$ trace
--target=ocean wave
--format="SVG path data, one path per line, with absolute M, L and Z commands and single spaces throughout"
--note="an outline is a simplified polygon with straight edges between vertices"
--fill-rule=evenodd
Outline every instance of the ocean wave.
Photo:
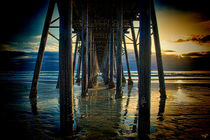
M 164 73 L 164 77 L 166 81 L 171 80 L 210 80 L 210 72 L 204 71 L 167 71 Z M 19 81 L 23 81 L 27 82 L 32 81 L 33 75 L 33 71 L 6 71 L 4 72 L 0 72 L 1 81 L 2 80 L 8 80 L 8 78 L 11 80 Z M 42 71 L 40 72 L 39 81 L 43 83 L 44 82 L 55 83 L 57 80 L 59 71 Z M 158 76 L 158 72 L 156 71 L 152 71 L 151 74 L 151 79 L 152 81 L 156 81 L 159 79 Z M 138 81 L 138 75 L 137 71 L 131 71 L 131 74 L 132 80 L 137 81 Z M 128 72 L 126 71 L 124 71 L 124 76 L 127 80 L 128 78 Z M 100 72 L 97 79 L 101 79 L 102 77 Z M 76 81 L 76 71 L 74 74 L 74 78 Z M 82 73 L 81 74 L 82 76 Z

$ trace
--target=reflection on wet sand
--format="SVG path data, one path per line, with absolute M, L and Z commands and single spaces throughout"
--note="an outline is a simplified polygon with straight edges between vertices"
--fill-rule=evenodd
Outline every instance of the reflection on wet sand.
M 130 96 L 132 89 L 133 85 L 129 85 L 128 88 L 128 92 L 127 99 L 125 107 L 125 113 L 123 114 L 124 120 L 123 118 L 122 123 L 124 123 L 125 122 L 128 111 L 128 108 L 130 100 Z
M 81 138 L 85 138 L 89 139 L 95 135 L 99 137 L 98 139 L 105 137 L 117 139 L 137 139 L 138 127 L 138 100 L 137 81 L 135 81 L 130 93 L 127 84 L 125 85 L 124 92 L 121 99 L 116 99 L 114 90 L 108 90 L 100 85 L 98 87 L 89 90 L 90 94 L 85 98 L 81 98 L 80 87 L 75 82 L 74 89 L 74 134 L 72 137 L 66 130 L 67 136 L 62 138 L 60 122 L 60 114 L 59 91 L 55 89 L 57 78 L 57 71 L 55 72 L 51 72 L 53 78 L 48 81 L 46 76 L 49 72 L 44 72 L 41 78 L 41 82 L 38 89 L 38 100 L 29 101 L 28 94 L 30 91 L 30 85 L 32 72 L 20 72 L 10 73 L 10 76 L 4 78 L 9 82 L 1 84 L 2 94 L 2 102 L 5 107 L 2 111 L 4 132 L 2 133 L 8 138 L 14 139 L 26 137 L 29 139 L 46 139 Z M 159 95 L 160 96 L 158 83 L 153 80 L 151 87 L 151 103 L 150 126 L 150 132 L 149 137 L 152 139 L 209 139 L 210 135 L 210 111 L 210 95 L 210 82 L 202 80 L 182 80 L 186 83 L 182 83 L 168 80 L 166 85 L 167 89 L 167 100 L 160 100 Z M 72 127 L 72 122 L 68 124 Z M 82 111 L 79 107 L 83 107 Z M 118 110 L 114 108 L 119 108 Z
M 39 115 L 38 111 L 37 102 L 37 98 L 30 98 L 30 100 L 31 110 L 34 116 L 37 115 Z
M 165 111 L 165 105 L 166 99 L 160 99 L 159 106 L 158 116 L 157 114 L 158 118 L 158 120 L 161 121 L 165 120 L 164 119 L 163 115 Z
M 60 125 L 61 133 L 63 137 L 73 137 L 74 128 L 73 125 L 74 125 L 73 114 L 69 113 L 71 112 L 65 111 L 67 112 L 63 111 L 60 113 Z
M 32 128 L 33 134 L 32 136 L 31 134 L 31 139 L 50 139 L 52 138 L 44 133 L 42 125 L 41 120 L 38 109 L 37 104 L 37 98 L 30 98 L 30 100 L 31 110 L 33 114 L 33 118 L 34 124 Z
M 81 138 L 87 137 L 91 139 L 102 138 L 113 138 L 117 137 L 118 133 L 118 129 L 120 124 L 121 118 L 121 104 L 122 100 L 121 98 L 115 99 L 114 95 L 115 91 L 106 89 L 105 90 L 101 89 L 103 90 L 91 90 L 88 92 L 88 96 L 84 98 L 79 97 L 78 102 L 78 107 L 77 111 L 79 116 L 78 115 L 77 126 L 79 130 L 80 128 L 80 132 L 84 132 Z
M 71 107 L 66 104 L 62 104 L 62 108 L 60 110 L 60 132 L 59 132 L 61 137 L 64 138 L 73 138 L 74 129 L 73 128 L 74 125 L 73 114 L 71 114 L 69 110 Z M 33 135 L 33 138 L 36 139 L 51 139 L 51 137 L 50 137 L 44 133 L 43 128 L 44 130 L 44 126 L 42 126 L 40 114 L 38 110 L 37 102 L 37 98 L 30 98 L 31 112 L 33 113 L 33 117 L 34 125 L 33 127 L 35 135 Z
M 60 126 L 61 134 L 64 138 L 67 137 L 73 137 L 74 127 L 73 128 L 74 123 L 73 112 L 72 114 L 73 107 L 73 103 L 71 98 L 60 97 Z
M 59 115 L 59 111 L 57 119 L 63 119 L 63 124 L 58 121 L 58 125 L 54 127 L 59 128 L 55 130 L 51 129 L 53 126 L 49 126 L 49 122 L 45 122 L 51 117 L 54 122 L 56 117 L 47 115 L 47 118 L 45 117 L 47 113 L 46 106 L 43 106 L 42 102 L 37 102 L 37 100 L 31 100 L 32 123 L 32 129 L 35 138 L 42 137 L 46 137 L 55 136 L 63 138 L 90 139 L 117 139 L 126 138 L 153 139 L 164 139 L 169 138 L 174 139 L 177 137 L 189 139 L 194 136 L 197 138 L 204 137 L 208 137 L 208 127 L 209 107 L 207 98 L 209 99 L 208 93 L 204 91 L 208 88 L 201 90 L 199 86 L 185 85 L 170 85 L 170 89 L 168 91 L 168 98 L 164 100 L 159 98 L 159 92 L 154 84 L 151 96 L 152 101 L 151 114 L 144 114 L 143 110 L 138 116 L 138 96 L 136 91 L 137 87 L 130 87 L 126 85 L 123 91 L 123 94 L 120 99 L 115 96 L 115 91 L 110 89 L 99 87 L 95 89 L 90 89 L 87 97 L 81 97 L 79 93 L 75 92 L 74 101 L 74 123 L 69 116 L 73 116 L 70 113 L 64 112 Z M 198 94 L 192 94 L 192 89 L 201 92 Z M 50 105 L 50 101 L 49 99 L 45 105 Z M 43 95 L 38 98 L 43 98 Z M 58 105 L 58 111 L 59 109 L 59 103 Z M 51 134 L 49 136 L 49 130 Z
M 138 118 L 138 136 L 140 139 L 144 139 L 145 140 L 149 139 L 150 129 L 150 109 L 141 108 L 139 109 Z

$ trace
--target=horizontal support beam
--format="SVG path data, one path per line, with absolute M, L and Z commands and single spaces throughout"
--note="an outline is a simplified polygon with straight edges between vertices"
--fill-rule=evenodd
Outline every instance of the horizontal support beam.
M 51 26 L 48 28 L 59 28 L 59 26 Z

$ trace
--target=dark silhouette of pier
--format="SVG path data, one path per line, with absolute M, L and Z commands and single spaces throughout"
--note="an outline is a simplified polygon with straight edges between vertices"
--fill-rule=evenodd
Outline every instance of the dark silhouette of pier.
M 122 53 L 124 48 L 125 57 L 128 73 L 128 84 L 131 85 L 133 84 L 129 66 L 129 61 L 125 38 L 129 38 L 133 42 L 135 57 L 139 80 L 138 84 L 139 92 L 139 121 L 137 122 L 145 123 L 145 125 L 139 125 L 138 131 L 142 134 L 148 134 L 150 118 L 150 84 L 151 80 L 150 76 L 151 72 L 151 35 L 153 35 L 156 52 L 161 98 L 166 98 L 164 78 L 158 29 L 154 4 L 153 0 L 105 0 L 101 1 L 97 0 L 50 0 L 43 30 L 33 78 L 30 95 L 31 98 L 36 98 L 38 81 L 48 34 L 50 35 L 59 41 L 59 74 L 57 87 L 60 89 L 60 103 L 61 123 L 61 129 L 73 129 L 73 126 L 68 125 L 73 123 L 73 88 L 74 82 L 73 75 L 74 71 L 77 71 L 76 82 L 81 82 L 81 95 L 86 96 L 88 92 L 88 88 L 92 88 L 96 85 L 98 73 L 101 72 L 105 84 L 110 88 L 116 87 L 116 97 L 120 97 L 122 93 L 122 82 L 125 82 L 122 66 Z M 58 38 L 49 32 L 49 28 L 58 28 L 60 33 Z M 56 2 L 59 10 L 59 17 L 55 19 L 52 19 L 54 9 Z M 73 48 L 72 33 L 76 33 L 76 40 L 74 56 L 72 52 Z M 135 21 L 139 21 L 139 27 L 134 27 L 133 22 Z M 59 19 L 59 26 L 53 26 L 51 25 Z M 125 34 L 129 34 L 128 29 L 131 29 L 132 39 Z M 139 28 L 139 33 L 136 38 L 135 28 Z M 116 72 L 116 83 L 114 80 L 115 70 Z M 78 59 L 77 69 L 75 64 L 77 59 Z M 80 79 L 80 71 L 82 71 L 82 75 Z M 139 44 L 137 44 L 137 39 L 139 39 Z M 81 42 L 81 46 L 78 46 L 79 42 Z

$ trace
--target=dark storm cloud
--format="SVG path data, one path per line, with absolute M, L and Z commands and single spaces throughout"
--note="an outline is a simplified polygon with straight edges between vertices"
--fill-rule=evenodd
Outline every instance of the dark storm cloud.
M 181 55 L 184 57 L 201 57 L 210 58 L 210 51 L 206 51 L 208 52 L 195 52 L 184 54 Z
M 208 52 L 197 52 L 185 54 L 182 54 L 184 60 L 185 59 L 189 59 L 191 62 L 191 66 L 192 70 L 210 70 L 209 59 L 210 61 L 210 51 L 206 51 Z
M 186 39 L 183 39 L 181 38 L 175 41 L 173 41 L 171 42 L 178 43 L 186 42 L 190 41 L 195 42 L 199 44 L 206 43 L 210 43 L 210 35 L 204 35 L 206 36 L 202 35 L 192 35 L 192 36 Z
M 187 70 L 189 71 L 194 70 L 210 70 L 209 59 L 210 61 L 210 51 L 206 51 L 208 52 L 197 52 L 184 54 L 183 53 L 181 57 L 177 55 L 169 54 L 165 55 L 163 54 L 162 56 L 164 68 L 164 70 L 176 70 L 180 71 Z M 156 55 L 152 55 L 153 64 L 155 61 L 156 63 L 155 56 Z

